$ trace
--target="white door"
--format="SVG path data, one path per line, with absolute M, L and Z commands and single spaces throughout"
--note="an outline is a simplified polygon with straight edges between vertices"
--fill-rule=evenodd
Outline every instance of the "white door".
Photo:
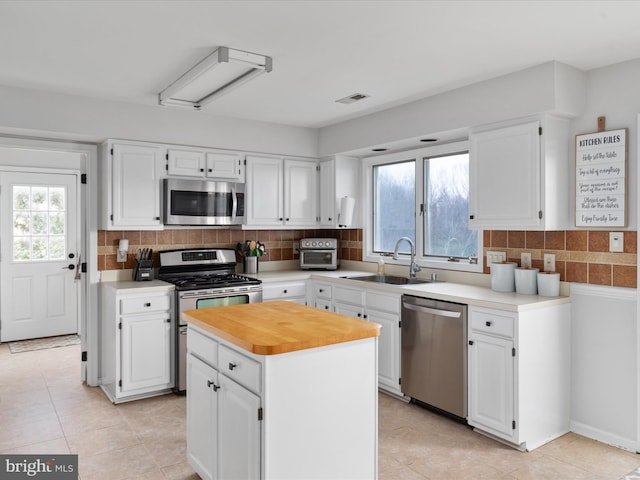
M 78 329 L 78 299 L 80 283 L 75 281 L 80 262 L 78 247 L 77 175 L 64 174 L 2 172 L 0 180 L 0 342 L 77 333 Z

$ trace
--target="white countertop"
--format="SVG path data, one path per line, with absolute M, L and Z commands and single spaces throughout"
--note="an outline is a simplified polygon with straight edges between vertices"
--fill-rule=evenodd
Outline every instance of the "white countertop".
M 282 282 L 289 282 L 303 280 L 325 280 L 335 284 L 384 291 L 390 293 L 405 294 L 483 307 L 516 312 L 542 308 L 571 302 L 570 296 L 548 297 L 511 293 L 497 292 L 487 287 L 446 281 L 442 282 L 410 285 L 392 285 L 361 281 L 340 277 L 373 274 L 360 270 L 310 271 L 297 270 L 280 270 L 263 272 L 249 276 L 260 279 L 265 283 Z M 129 280 L 122 281 L 102 282 L 103 286 L 116 289 L 122 293 L 145 293 L 146 289 L 156 292 L 160 289 L 174 289 L 174 285 L 158 280 L 138 282 Z
M 286 271 L 273 271 L 261 273 L 252 276 L 261 280 L 265 283 L 283 281 L 290 281 L 310 279 L 315 280 L 331 280 L 331 283 L 383 291 L 391 293 L 406 294 L 483 307 L 516 312 L 547 307 L 571 302 L 570 297 L 566 296 L 553 297 L 497 292 L 485 287 L 452 282 L 442 282 L 400 286 L 362 281 L 340 277 L 360 275 L 369 275 L 373 273 L 353 270 L 317 271 L 288 270 Z
M 104 287 L 116 289 L 120 293 L 145 293 L 158 292 L 164 290 L 174 290 L 175 288 L 173 284 L 158 280 L 143 281 L 123 280 L 118 281 L 102 282 L 100 286 Z

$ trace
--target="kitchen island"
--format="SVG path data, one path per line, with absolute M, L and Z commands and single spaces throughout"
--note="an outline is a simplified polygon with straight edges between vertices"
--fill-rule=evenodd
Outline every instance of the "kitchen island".
M 189 462 L 202 478 L 319 479 L 377 479 L 377 350 L 380 325 L 288 302 L 278 301 L 186 311 L 183 315 L 188 324 L 187 345 L 187 454 Z

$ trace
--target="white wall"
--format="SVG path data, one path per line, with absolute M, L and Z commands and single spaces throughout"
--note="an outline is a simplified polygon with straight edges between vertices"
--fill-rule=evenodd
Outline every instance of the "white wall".
M 628 289 L 587 285 L 572 285 L 571 373 L 571 431 L 620 447 L 635 451 L 638 439 L 638 371 L 637 324 L 636 320 L 637 298 L 635 289 Z
M 311 129 L 213 116 L 207 113 L 166 107 L 133 104 L 16 88 L 0 87 L 0 133 L 99 143 L 108 138 L 135 140 L 219 148 L 288 155 L 315 157 L 317 152 L 317 132 Z

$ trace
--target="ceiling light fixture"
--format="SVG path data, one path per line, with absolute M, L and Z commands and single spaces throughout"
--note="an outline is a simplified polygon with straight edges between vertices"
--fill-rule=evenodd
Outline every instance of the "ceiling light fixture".
M 261 74 L 272 71 L 272 61 L 271 57 L 266 56 L 221 46 L 173 82 L 158 95 L 160 105 L 190 107 L 198 110 L 205 105 Z
M 349 104 L 362 100 L 369 97 L 369 95 L 361 93 L 355 93 L 353 94 L 334 101 L 337 103 L 348 104 Z
M 426 143 L 433 142 L 437 142 L 438 140 L 434 138 L 423 138 L 425 139 L 420 139 L 420 142 L 424 142 Z

